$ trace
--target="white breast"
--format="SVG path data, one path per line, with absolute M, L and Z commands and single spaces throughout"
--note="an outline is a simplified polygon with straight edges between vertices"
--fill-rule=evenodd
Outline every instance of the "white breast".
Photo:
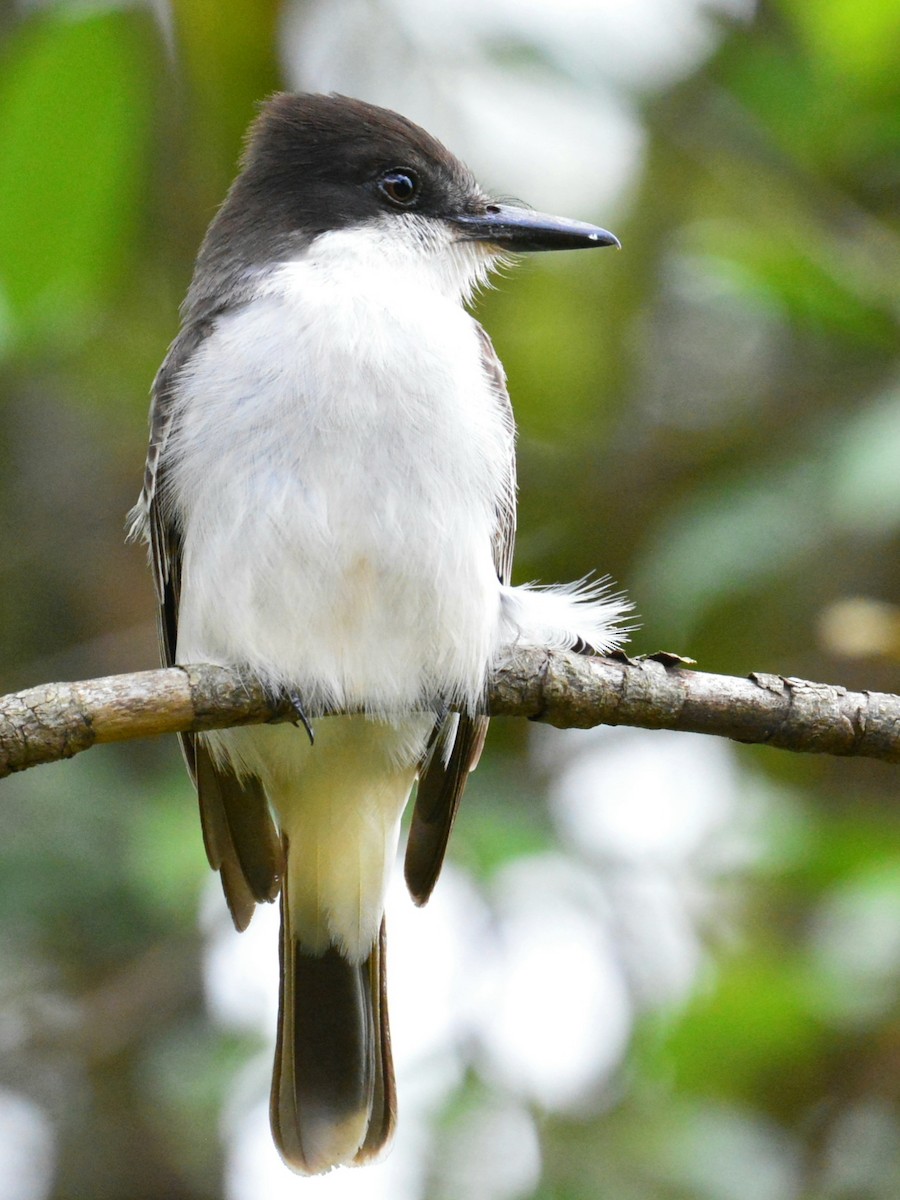
M 191 362 L 179 390 L 175 428 L 167 467 L 185 540 L 178 659 L 242 663 L 271 684 L 296 687 L 309 705 L 363 705 L 372 712 L 395 712 L 437 695 L 476 704 L 499 636 L 500 590 L 493 562 L 492 539 L 509 477 L 511 441 L 482 370 L 477 328 L 458 301 L 463 269 L 445 255 L 398 255 L 368 230 L 335 232 L 319 238 L 304 258 L 276 269 L 253 302 L 223 318 Z

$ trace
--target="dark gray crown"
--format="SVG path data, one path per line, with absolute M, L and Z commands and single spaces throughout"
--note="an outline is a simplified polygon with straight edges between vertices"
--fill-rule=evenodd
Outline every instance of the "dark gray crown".
M 186 306 L 193 317 L 209 314 L 216 297 L 235 303 L 253 270 L 298 254 L 314 238 L 323 232 L 360 224 L 397 209 L 377 186 L 386 172 L 406 168 L 417 180 L 416 199 L 404 209 L 427 217 L 462 212 L 483 202 L 483 195 L 470 171 L 428 132 L 393 111 L 338 95 L 281 93 L 267 101 L 250 130 L 240 172 L 205 237 Z

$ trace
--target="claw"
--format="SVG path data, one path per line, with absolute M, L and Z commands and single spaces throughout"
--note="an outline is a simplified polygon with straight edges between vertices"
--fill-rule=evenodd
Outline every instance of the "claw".
M 310 722 L 305 713 L 300 697 L 296 692 L 288 691 L 287 695 L 295 714 L 295 718 L 293 721 L 296 727 L 302 725 L 306 732 L 311 746 L 314 745 L 315 739 L 314 731 Z

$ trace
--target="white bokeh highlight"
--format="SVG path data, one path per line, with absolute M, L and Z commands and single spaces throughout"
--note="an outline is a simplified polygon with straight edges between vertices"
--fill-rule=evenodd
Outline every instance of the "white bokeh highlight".
M 625 6 L 610 0 L 475 0 L 398 0 L 374 5 L 364 0 L 321 0 L 286 6 L 282 29 L 283 66 L 290 85 L 298 89 L 349 94 L 400 111 L 434 133 L 466 160 L 486 186 L 526 200 L 536 208 L 589 217 L 615 217 L 641 167 L 644 137 L 635 105 L 637 96 L 669 86 L 713 51 L 721 35 L 717 17 L 750 18 L 753 0 L 638 0 Z
M 42 1200 L 50 1195 L 53 1181 L 56 1152 L 52 1122 L 40 1107 L 24 1095 L 4 1087 L 0 1089 L 0 1200 Z
M 704 941 L 711 931 L 727 934 L 728 913 L 718 885 L 723 875 L 754 860 L 758 849 L 754 836 L 756 807 L 741 795 L 741 780 L 731 747 L 720 739 L 669 731 L 603 727 L 588 731 L 535 730 L 536 754 L 554 777 L 549 801 L 563 844 L 595 866 L 606 897 L 610 923 L 635 1005 L 654 1007 L 681 1003 L 688 997 L 705 960 Z
M 496 912 L 495 947 L 492 953 L 490 1002 L 481 1010 L 477 1024 L 484 1058 L 483 1069 L 498 1083 L 545 1109 L 562 1110 L 575 1106 L 621 1063 L 631 1028 L 631 1004 L 615 946 L 607 931 L 604 897 L 591 873 L 561 855 L 548 854 L 520 859 L 503 871 L 491 889 Z

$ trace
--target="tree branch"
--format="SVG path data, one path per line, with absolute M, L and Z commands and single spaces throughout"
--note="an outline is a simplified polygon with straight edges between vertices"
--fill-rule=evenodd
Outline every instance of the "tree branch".
M 794 751 L 875 758 L 900 763 L 900 696 L 860 691 L 760 673 L 744 679 L 686 670 L 682 660 L 667 654 L 635 661 L 622 656 L 603 658 L 532 649 L 515 651 L 496 672 L 487 703 L 492 715 L 525 717 L 563 728 L 584 728 L 605 724 L 700 732 Z M 73 683 L 48 684 L 0 698 L 0 776 L 66 758 L 97 744 L 177 732 L 197 732 L 231 726 L 292 719 L 290 704 L 269 697 L 260 685 L 229 668 L 199 665 L 121 675 Z

